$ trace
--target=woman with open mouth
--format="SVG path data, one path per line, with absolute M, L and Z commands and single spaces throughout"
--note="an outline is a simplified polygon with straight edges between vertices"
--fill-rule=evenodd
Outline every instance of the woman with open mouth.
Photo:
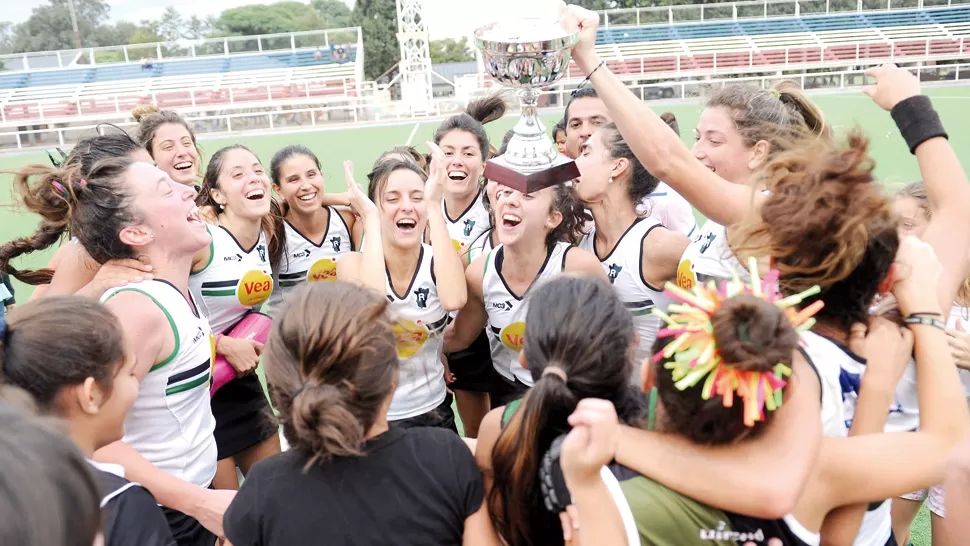
M 447 176 L 442 204 L 446 225 L 454 245 L 465 267 L 471 263 L 472 247 L 492 226 L 491 215 L 485 204 L 485 188 L 483 172 L 490 150 L 489 139 L 483 125 L 502 117 L 506 109 L 505 101 L 499 95 L 476 100 L 469 104 L 465 111 L 446 120 L 440 125 L 434 136 L 435 143 L 439 145 L 445 157 Z M 466 350 L 447 355 L 448 369 L 455 378 L 449 387 L 455 392 L 457 406 L 467 437 L 477 438 L 478 426 L 490 408 L 488 393 L 495 380 L 487 336 L 483 328 L 477 339 Z
M 587 251 L 573 246 L 580 236 L 586 217 L 573 189 L 565 185 L 557 185 L 527 194 L 499 184 L 495 209 L 499 246 L 469 265 L 465 273 L 470 295 L 467 303 L 458 314 L 448 333 L 446 350 L 450 352 L 461 350 L 469 346 L 487 325 L 493 366 L 499 377 L 492 390 L 492 406 L 499 406 L 520 395 L 533 385 L 534 379 L 521 362 L 519 356 L 522 346 L 527 305 L 524 298 L 532 288 L 565 272 L 582 273 L 607 278 L 597 259 Z
M 355 184 L 351 183 L 350 195 L 357 195 L 355 208 L 362 209 L 373 203 L 379 213 L 379 225 L 368 222 L 363 253 L 349 254 L 338 262 L 338 277 L 368 286 L 387 297 L 395 322 L 393 329 L 397 337 L 397 351 L 401 362 L 400 374 L 387 417 L 392 427 L 434 426 L 457 430 L 442 364 L 443 333 L 449 321 L 449 312 L 461 308 L 467 298 L 461 263 L 449 237 L 441 204 L 446 175 L 444 157 L 434 144 L 428 143 L 434 149 L 430 175 L 426 176 L 414 162 L 389 159 L 378 164 L 372 173 L 366 199 Z M 422 242 L 426 228 L 430 235 L 431 245 Z M 348 179 L 353 179 L 349 165 L 345 165 Z M 373 275 L 380 271 L 382 262 L 385 275 Z
M 176 112 L 171 110 L 161 110 L 155 105 L 142 105 L 132 110 L 132 115 L 139 124 L 136 134 L 136 140 L 147 150 L 159 168 L 168 173 L 174 181 L 191 186 L 197 185 L 201 166 L 201 155 L 194 132 L 190 124 Z
M 359 221 L 352 210 L 325 205 L 324 180 L 317 155 L 304 146 L 292 145 L 280 149 L 272 158 L 270 168 L 274 190 L 282 199 L 282 221 L 277 226 L 277 234 L 286 246 L 279 267 L 275 269 L 278 282 L 269 301 L 274 316 L 289 294 L 296 288 L 306 282 L 337 281 L 337 262 L 343 255 L 360 247 L 364 221 Z
M 573 183 L 578 197 L 592 214 L 595 227 L 580 240 L 579 246 L 593 253 L 600 261 L 615 291 L 632 315 L 638 338 L 638 347 L 634 357 L 632 381 L 638 381 L 640 365 L 648 358 L 660 324 L 660 318 L 652 313 L 655 308 L 666 310 L 670 299 L 663 295 L 665 282 L 675 280 L 681 256 L 690 242 L 687 236 L 663 227 L 657 220 L 637 214 L 637 205 L 658 186 L 659 181 L 643 167 L 612 123 L 598 129 L 581 147 L 581 154 L 575 161 L 582 175 Z
M 44 219 L 40 229 L 58 237 L 69 230 L 98 264 L 144 256 L 154 265 L 154 277 L 92 294 L 117 316 L 127 338 L 133 341 L 138 394 L 125 420 L 123 438 L 96 451 L 95 460 L 124 466 L 127 478 L 146 487 L 163 507 L 170 528 L 179 544 L 212 546 L 222 533 L 222 517 L 232 494 L 211 489 L 216 471 L 217 450 L 213 432 L 215 426 L 208 389 L 212 354 L 211 327 L 189 291 L 189 277 L 195 254 L 210 247 L 212 239 L 200 217 L 194 188 L 173 182 L 167 174 L 151 165 L 126 157 L 101 161 L 82 178 L 76 168 L 56 169 L 40 166 L 27 167 L 14 179 L 26 206 Z M 25 241 L 19 240 L 0 247 L 0 255 Z
M 191 288 L 216 337 L 215 352 L 225 357 L 238 376 L 212 395 L 212 409 L 216 419 L 215 439 L 219 449 L 219 472 L 214 482 L 218 488 L 238 489 L 237 467 L 246 475 L 254 463 L 281 450 L 277 427 L 261 385 L 255 373 L 263 345 L 254 340 L 233 338 L 226 334 L 249 313 L 259 311 L 274 290 L 273 267 L 279 265 L 283 243 L 275 236 L 275 225 L 270 215 L 271 199 L 270 183 L 257 156 L 243 145 L 232 145 L 213 154 L 207 169 L 198 203 L 218 211 L 213 225 L 207 226 L 212 242 L 195 256 L 190 281 Z

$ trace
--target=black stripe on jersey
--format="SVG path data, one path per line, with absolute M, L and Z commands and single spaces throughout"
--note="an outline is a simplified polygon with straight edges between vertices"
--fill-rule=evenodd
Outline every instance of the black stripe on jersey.
M 167 384 L 171 385 L 188 379 L 197 376 L 202 373 L 207 371 L 211 365 L 210 359 L 208 357 L 206 361 L 198 366 L 186 371 L 173 375 L 168 378 Z
M 444 331 L 445 327 L 448 325 L 450 317 L 446 314 L 443 318 L 435 322 L 427 324 L 427 328 L 431 335 L 437 335 Z
M 489 327 L 495 336 L 500 338 L 501 336 L 501 329 L 496 328 L 490 325 L 489 326 Z
M 639 302 L 623 302 L 623 304 L 626 308 L 630 309 L 648 307 L 654 307 L 655 305 L 653 301 L 649 299 Z
M 308 272 L 305 270 L 301 272 L 291 273 L 282 273 L 278 276 L 280 280 L 292 280 L 304 278 Z
M 200 288 L 219 288 L 236 287 L 239 282 L 239 278 L 234 280 L 218 281 L 203 282 Z

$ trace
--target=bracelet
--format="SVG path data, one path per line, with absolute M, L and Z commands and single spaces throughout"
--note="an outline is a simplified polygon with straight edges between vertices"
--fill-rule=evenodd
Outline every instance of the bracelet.
M 944 322 L 940 320 L 927 317 L 916 316 L 910 315 L 904 319 L 904 324 L 911 325 L 930 326 L 945 330 L 946 326 Z
M 942 313 L 938 312 L 914 312 L 906 316 L 911 317 L 915 317 L 913 316 L 920 317 L 924 316 L 931 317 L 943 317 Z
M 949 138 L 945 130 L 938 114 L 933 107 L 929 97 L 922 95 L 917 95 L 906 99 L 895 105 L 890 113 L 897 126 L 911 153 L 915 153 L 916 148 L 925 141 L 937 137 Z
M 572 93 L 575 94 L 578 90 L 582 89 L 589 83 L 592 76 L 595 72 L 605 65 L 605 60 L 601 60 L 601 61 L 587 76 L 581 83 Z

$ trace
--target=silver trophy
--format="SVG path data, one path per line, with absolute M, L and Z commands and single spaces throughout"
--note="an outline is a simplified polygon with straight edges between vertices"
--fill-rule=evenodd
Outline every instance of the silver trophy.
M 537 115 L 537 107 L 542 88 L 558 81 L 567 72 L 571 48 L 578 42 L 578 32 L 568 32 L 559 23 L 540 19 L 519 19 L 489 24 L 474 31 L 475 44 L 482 50 L 485 69 L 499 84 L 516 89 L 521 104 L 521 114 L 505 153 L 488 161 L 484 173 L 486 178 L 526 193 L 571 180 L 580 175 L 574 162 L 560 153 Z

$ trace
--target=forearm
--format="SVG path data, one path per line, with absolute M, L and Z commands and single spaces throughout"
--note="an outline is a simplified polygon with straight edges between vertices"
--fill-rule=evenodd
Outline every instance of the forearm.
M 350 200 L 349 196 L 345 191 L 340 193 L 327 193 L 323 195 L 321 201 L 323 206 L 342 206 L 346 207 L 350 206 Z
M 601 480 L 597 480 L 591 484 L 570 487 L 570 496 L 579 515 L 579 544 L 583 546 L 622 546 L 628 544 L 627 538 L 623 523 L 615 501 L 605 483 Z
M 956 515 L 963 515 L 970 514 L 970 460 L 968 456 L 970 452 L 958 448 L 951 457 L 945 473 L 944 486 L 946 493 L 945 506 L 948 513 Z M 943 519 L 943 526 L 950 539 L 948 543 L 955 544 L 960 542 L 960 538 L 970 536 L 970 518 L 958 516 Z
M 970 421 L 960 379 L 949 350 L 945 332 L 938 328 L 930 326 L 912 326 L 915 339 L 915 352 L 918 381 L 917 386 L 918 390 L 921 432 L 936 435 L 955 444 L 966 436 Z
M 131 447 L 121 441 L 117 441 L 97 451 L 94 455 L 94 459 L 101 462 L 117 464 L 124 467 L 126 478 L 143 486 L 155 497 L 156 501 L 165 506 L 191 516 L 196 512 L 199 500 L 199 494 L 204 491 L 201 487 L 175 477 L 159 469 Z
M 731 225 L 743 219 L 752 207 L 752 188 L 744 184 L 732 184 L 722 179 L 698 162 L 683 143 L 661 118 L 629 90 L 623 82 L 603 66 L 594 72 L 590 80 L 597 92 L 599 98 L 603 100 L 624 139 L 649 172 L 669 185 L 707 217 L 722 225 Z M 584 72 L 589 73 L 599 65 L 600 59 L 597 57 L 588 61 L 577 59 L 577 63 Z
M 453 311 L 460 309 L 467 302 L 467 288 L 465 282 L 465 271 L 451 241 L 445 222 L 441 206 L 429 205 L 428 221 L 432 248 L 434 257 L 434 271 L 437 282 L 436 286 L 439 299 L 446 310 Z
M 359 275 L 359 283 L 377 292 L 383 294 L 386 288 L 385 258 L 384 257 L 380 221 L 376 212 L 358 221 L 363 223 L 368 243 L 362 252 Z

